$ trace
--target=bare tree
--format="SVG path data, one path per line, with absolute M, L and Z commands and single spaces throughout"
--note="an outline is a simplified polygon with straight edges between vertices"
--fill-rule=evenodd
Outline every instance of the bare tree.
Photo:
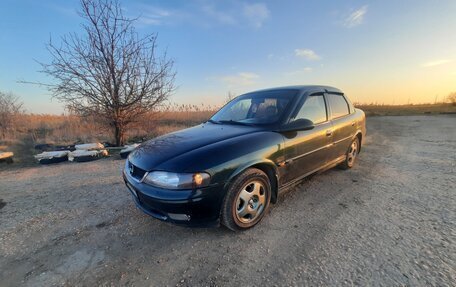
M 56 80 L 56 84 L 48 86 L 54 97 L 65 103 L 68 109 L 82 115 L 91 115 L 103 118 L 113 129 L 116 145 L 123 145 L 125 129 L 142 115 L 157 108 L 166 101 L 173 91 L 175 74 L 172 60 L 168 59 L 165 52 L 161 57 L 157 57 L 156 34 L 149 35 L 142 37 L 134 30 L 134 19 L 126 18 L 117 0 L 81 0 L 81 8 L 80 15 L 84 20 L 82 26 L 84 33 L 80 35 L 72 33 L 62 37 L 59 45 L 49 41 L 47 48 L 53 58 L 51 64 L 42 64 L 43 72 L 52 77 Z
M 447 97 L 447 101 L 451 103 L 454 106 L 456 106 L 456 92 L 454 92 L 450 93 Z
M 0 138 L 5 138 L 8 132 L 14 128 L 14 121 L 17 115 L 24 111 L 22 110 L 23 103 L 18 99 L 20 98 L 10 93 L 6 93 L 0 92 Z

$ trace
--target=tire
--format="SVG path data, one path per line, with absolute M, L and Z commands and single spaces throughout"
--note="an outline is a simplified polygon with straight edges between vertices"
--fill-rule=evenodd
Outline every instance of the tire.
M 126 151 L 124 152 L 120 152 L 120 156 L 122 159 L 126 159 L 131 152 L 132 151 Z
M 88 162 L 100 159 L 101 157 L 97 155 L 87 155 L 85 156 L 80 156 L 74 157 L 73 161 L 76 162 Z
M 269 207 L 271 196 L 271 185 L 268 176 L 261 170 L 254 168 L 250 168 L 236 177 L 232 183 L 231 183 L 222 205 L 221 214 L 221 224 L 234 231 L 242 231 L 253 227 L 264 217 Z
M 68 156 L 67 155 L 60 157 L 46 158 L 40 159 L 39 162 L 41 164 L 45 164 L 45 165 L 49 164 L 53 164 L 63 162 L 68 161 Z
M 358 154 L 359 154 L 359 147 L 360 149 L 359 140 L 357 136 L 351 143 L 347 150 L 346 154 L 346 158 L 345 161 L 339 166 L 343 169 L 349 169 L 353 167 Z

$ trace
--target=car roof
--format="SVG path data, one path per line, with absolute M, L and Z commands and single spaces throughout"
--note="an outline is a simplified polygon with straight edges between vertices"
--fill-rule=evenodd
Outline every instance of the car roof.
M 284 90 L 296 90 L 302 93 L 317 92 L 324 92 L 343 93 L 342 91 L 334 87 L 322 85 L 295 85 L 293 86 L 289 86 L 277 87 L 265 89 L 250 92 L 248 93 L 263 92 L 275 91 Z

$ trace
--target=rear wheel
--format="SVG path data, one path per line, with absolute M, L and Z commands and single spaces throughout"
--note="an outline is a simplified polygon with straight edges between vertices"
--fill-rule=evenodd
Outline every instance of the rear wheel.
M 357 136 L 352 142 L 349 147 L 346 154 L 346 158 L 344 162 L 340 165 L 343 169 L 347 169 L 352 168 L 354 164 L 356 159 L 359 152 L 359 140 Z
M 221 223 L 231 230 L 246 230 L 256 225 L 263 217 L 268 209 L 271 197 L 271 185 L 268 177 L 263 171 L 254 168 L 250 168 L 236 178 L 235 179 L 230 186 L 223 202 L 221 214 Z

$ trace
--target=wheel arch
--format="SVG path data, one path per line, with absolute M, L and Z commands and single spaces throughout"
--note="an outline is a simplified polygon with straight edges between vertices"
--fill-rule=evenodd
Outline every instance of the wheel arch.
M 359 142 L 359 147 L 358 154 L 361 151 L 362 145 L 363 136 L 361 131 L 357 131 L 356 135 L 354 136 L 358 138 Z
M 271 186 L 271 202 L 276 204 L 278 197 L 278 186 L 279 182 L 278 177 L 278 170 L 275 164 L 271 160 L 253 161 L 239 167 L 233 172 L 226 183 L 226 189 L 236 176 L 240 175 L 241 173 L 250 168 L 256 168 L 264 172 L 268 176 Z

